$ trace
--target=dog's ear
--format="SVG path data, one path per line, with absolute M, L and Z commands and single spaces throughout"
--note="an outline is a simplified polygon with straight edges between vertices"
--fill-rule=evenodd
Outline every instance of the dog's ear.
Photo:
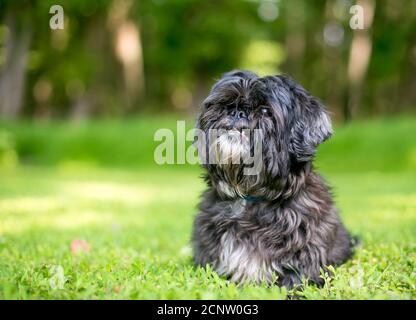
M 294 117 L 290 134 L 290 151 L 296 158 L 298 162 L 303 162 L 310 161 L 314 156 L 316 152 L 317 146 L 329 138 L 333 134 L 331 120 L 324 105 L 316 98 L 310 95 L 304 88 L 297 84 L 293 87 L 291 87 L 293 98 L 292 103 L 294 103 L 293 109 L 294 113 Z
M 281 75 L 275 76 L 267 76 L 261 79 L 271 93 L 272 99 L 279 107 L 281 113 L 286 115 L 283 118 L 287 119 L 286 125 L 289 133 L 288 138 L 289 142 L 289 151 L 295 158 L 299 162 L 303 162 L 310 161 L 316 153 L 317 146 L 332 135 L 332 127 L 330 118 L 324 105 L 316 98 L 311 95 L 298 83 L 289 77 Z M 285 121 L 281 119 L 281 126 Z

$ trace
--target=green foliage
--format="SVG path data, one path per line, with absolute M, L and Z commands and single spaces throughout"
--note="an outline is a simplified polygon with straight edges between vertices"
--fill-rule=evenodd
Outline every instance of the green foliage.
M 347 1 L 317 2 L 302 0 L 280 1 L 251 1 L 149 0 L 133 2 L 126 15 L 122 15 L 123 8 L 129 1 L 96 0 L 84 1 L 79 0 L 63 1 L 0 0 L 0 67 L 6 64 L 8 50 L 18 51 L 8 47 L 7 43 L 18 42 L 23 30 L 30 30 L 31 39 L 26 70 L 26 82 L 23 100 L 22 115 L 52 118 L 72 116 L 77 112 L 77 104 L 81 98 L 88 103 L 88 115 L 121 115 L 146 109 L 171 110 L 178 107 L 172 100 L 176 90 L 184 90 L 191 99 L 185 108 L 196 107 L 215 79 L 225 72 L 235 68 L 248 68 L 261 74 L 286 73 L 301 82 L 306 88 L 329 104 L 334 112 L 341 115 L 348 99 L 348 79 L 349 57 L 353 32 L 349 26 L 351 3 Z M 411 0 L 378 1 L 375 7 L 374 23 L 369 31 L 372 53 L 364 85 L 359 114 L 370 115 L 411 110 L 414 100 L 415 64 L 413 42 L 415 35 L 415 8 Z M 121 23 L 128 22 L 137 27 L 142 54 L 140 63 L 144 70 L 144 92 L 140 92 L 138 99 L 126 97 L 126 74 L 116 54 L 117 25 L 111 23 L 117 15 Z M 65 30 L 51 30 L 49 26 L 50 7 L 57 4 L 63 7 L 65 15 Z M 324 29 L 330 24 L 341 27 L 342 41 L 333 47 L 325 42 Z M 278 14 L 273 22 L 263 19 L 258 8 L 266 2 L 276 6 Z M 40 82 L 48 84 L 50 92 L 44 99 L 38 99 L 34 93 Z M 10 33 L 11 25 L 16 25 L 18 32 Z M 7 41 L 8 34 L 14 41 Z
M 153 152 L 158 143 L 152 140 L 156 130 L 166 127 L 176 130 L 176 123 L 170 118 L 148 118 L 125 120 L 104 120 L 73 124 L 62 122 L 45 123 L 23 122 L 13 124 L 9 123 L 3 124 L 15 135 L 17 152 L 22 163 L 44 165 L 63 165 L 73 163 L 91 166 L 117 166 L 140 167 L 154 165 Z
M 357 122 L 339 127 L 335 127 L 335 133 L 332 138 L 320 146 L 317 158 L 317 166 L 325 171 L 340 172 L 379 172 L 416 171 L 416 141 L 414 137 L 416 136 L 416 123 L 414 118 L 402 118 L 390 119 L 384 118 L 376 121 L 366 122 Z
M 14 142 L 13 137 L 10 133 L 6 131 L 0 130 L 0 167 L 11 167 L 16 165 L 17 163 L 17 156 Z

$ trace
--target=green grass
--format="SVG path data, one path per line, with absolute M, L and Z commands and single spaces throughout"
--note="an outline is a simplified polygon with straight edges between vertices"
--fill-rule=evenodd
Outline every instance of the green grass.
M 80 164 L 91 167 L 98 166 L 110 168 L 115 167 L 134 168 L 159 168 L 154 164 L 153 151 L 159 142 L 153 141 L 154 132 L 160 128 L 171 128 L 176 134 L 176 122 L 172 117 L 164 116 L 156 118 L 152 118 L 98 121 L 69 124 L 65 122 L 21 122 L 13 123 L 0 121 L 0 165 L 2 152 L 7 146 L 14 149 L 18 155 L 21 163 L 26 164 L 47 166 Z M 416 118 L 398 118 L 366 122 L 360 122 L 341 127 L 336 125 L 334 136 L 320 147 L 317 163 L 322 170 L 334 172 L 366 172 L 370 171 L 391 172 L 416 171 Z M 194 119 L 187 118 L 186 123 L 187 129 L 192 128 L 194 124 Z
M 131 120 L 124 125 L 119 121 L 76 126 L 60 124 L 5 123 L 1 126 L 12 142 L 3 143 L 3 149 L 15 154 L 21 165 L 6 160 L 0 170 L 0 299 L 281 299 L 286 298 L 289 293 L 283 288 L 250 285 L 237 287 L 210 270 L 195 267 L 192 263 L 189 237 L 199 195 L 204 188 L 198 168 L 186 166 L 158 167 L 152 164 L 153 142 L 149 141 L 158 125 L 158 120 Z M 333 276 L 323 275 L 327 284 L 321 289 L 309 284 L 296 294 L 301 298 L 316 299 L 416 299 L 416 145 L 415 138 L 416 119 L 396 119 L 354 124 L 347 127 L 339 127 L 334 138 L 320 148 L 318 166 L 333 186 L 336 199 L 343 220 L 351 232 L 360 236 L 363 241 L 352 260 L 335 270 Z M 71 251 L 71 241 L 81 238 L 89 243 L 90 251 L 75 255 Z M 132 133 L 140 137 L 141 154 L 137 141 L 130 141 Z M 172 120 L 164 119 L 160 121 L 168 127 L 174 126 Z

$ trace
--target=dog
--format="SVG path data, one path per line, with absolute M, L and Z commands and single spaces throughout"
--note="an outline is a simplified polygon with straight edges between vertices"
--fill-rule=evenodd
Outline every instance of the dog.
M 261 133 L 261 168 L 256 175 L 245 174 L 243 169 L 248 166 L 244 163 L 226 162 L 220 163 L 217 156 L 212 157 L 215 161 L 202 164 L 206 172 L 204 177 L 208 188 L 203 194 L 193 226 L 192 243 L 195 263 L 203 267 L 209 264 L 219 274 L 236 283 L 260 283 L 275 284 L 289 288 L 301 286 L 304 282 L 322 285 L 321 271 L 330 265 L 337 266 L 348 260 L 353 252 L 354 241 L 340 220 L 328 186 L 321 176 L 315 172 L 312 163 L 318 145 L 328 139 L 333 133 L 330 118 L 325 106 L 291 78 L 282 75 L 260 77 L 251 72 L 237 70 L 226 73 L 212 88 L 210 93 L 202 104 L 202 109 L 197 119 L 196 127 L 208 136 L 211 129 L 226 130 L 218 139 L 206 139 L 205 145 L 198 146 L 198 151 L 211 152 L 214 144 L 217 153 L 229 152 L 228 158 L 234 159 L 236 155 L 245 155 L 253 151 L 253 138 L 248 139 L 242 130 L 252 132 L 258 129 Z

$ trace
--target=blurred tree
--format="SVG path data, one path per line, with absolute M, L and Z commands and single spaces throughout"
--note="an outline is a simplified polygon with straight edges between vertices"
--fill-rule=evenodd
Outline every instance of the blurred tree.
M 131 20 L 128 16 L 133 4 L 133 0 L 114 0 L 109 11 L 109 18 L 108 18 L 110 30 L 113 30 L 114 36 L 114 47 L 116 55 L 123 68 L 123 72 L 126 96 L 126 103 L 130 108 L 137 98 L 143 94 L 145 80 L 144 75 L 143 64 L 142 41 L 138 24 Z
M 349 27 L 350 7 L 356 3 L 351 0 L 327 0 L 317 1 L 295 0 L 225 0 L 215 1 L 189 0 L 90 0 L 57 1 L 53 0 L 0 0 L 0 115 L 9 117 L 26 116 L 39 118 L 66 117 L 77 119 L 101 115 L 124 115 L 140 111 L 193 111 L 207 93 L 214 80 L 224 72 L 236 68 L 248 68 L 261 74 L 284 72 L 301 82 L 307 89 L 327 103 L 336 116 L 343 119 L 393 112 L 411 111 L 416 103 L 416 44 L 416 2 L 411 0 L 378 0 L 359 0 L 373 21 L 365 30 L 354 31 Z M 50 6 L 60 4 L 64 9 L 65 24 L 63 30 L 50 30 Z
M 348 99 L 344 108 L 344 117 L 346 121 L 351 120 L 353 116 L 355 117 L 361 104 L 362 92 L 365 78 L 369 64 L 372 48 L 372 39 L 370 31 L 373 23 L 374 12 L 375 4 L 375 0 L 358 0 L 357 4 L 362 10 L 363 17 L 362 29 L 354 29 L 354 32 L 351 44 L 348 66 Z
M 377 1 L 373 25 L 373 48 L 367 77 L 365 85 L 367 89 L 364 93 L 364 100 L 362 106 L 365 112 L 364 115 L 373 115 L 399 112 L 415 110 L 416 100 L 416 51 L 416 2 L 411 0 L 396 1 L 390 0 Z
M 137 7 L 137 14 L 142 24 L 144 49 L 145 72 L 147 79 L 147 97 L 158 106 L 164 106 L 172 97 L 178 89 L 186 90 L 192 97 L 192 105 L 198 104 L 201 99 L 207 92 L 207 88 L 212 82 L 214 77 L 218 77 L 223 73 L 233 68 L 241 67 L 241 58 L 250 39 L 257 38 L 268 38 L 269 33 L 262 31 L 262 24 L 258 18 L 256 8 L 258 3 L 246 1 L 223 0 L 219 2 L 192 0 L 173 0 L 169 1 L 141 1 Z
M 1 18 L 6 21 L 2 29 L 2 38 L 4 45 L 4 60 L 0 75 L 0 113 L 8 117 L 14 118 L 19 115 L 22 103 L 25 87 L 26 68 L 29 48 L 32 36 L 32 16 L 24 11 L 30 9 L 30 4 L 12 3 L 9 2 L 9 6 L 2 8 L 1 14 Z M 18 13 L 20 10 L 21 14 Z

